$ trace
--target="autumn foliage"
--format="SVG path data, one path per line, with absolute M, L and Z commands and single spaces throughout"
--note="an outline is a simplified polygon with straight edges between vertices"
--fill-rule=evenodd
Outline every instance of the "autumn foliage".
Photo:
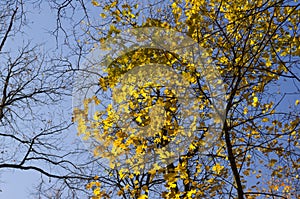
M 105 67 L 105 71 L 98 81 L 99 91 L 91 98 L 84 100 L 84 110 L 77 110 L 75 117 L 78 124 L 78 132 L 86 139 L 93 139 L 105 144 L 94 145 L 93 151 L 96 158 L 109 158 L 109 166 L 85 187 L 93 192 L 93 198 L 220 198 L 300 198 L 299 168 L 300 164 L 299 97 L 299 73 L 300 37 L 299 33 L 300 5 L 297 1 L 261 0 L 256 1 L 246 0 L 228 1 L 216 0 L 204 1 L 200 0 L 144 1 L 92 1 L 92 5 L 99 7 L 99 16 L 104 24 L 97 33 L 90 32 L 90 41 L 99 46 L 117 35 L 128 28 L 157 27 L 177 31 L 189 37 L 203 49 L 218 73 L 225 91 L 224 115 L 220 137 L 213 147 L 204 152 L 200 149 L 204 144 L 203 137 L 210 134 L 210 129 L 206 128 L 213 108 L 209 86 L 203 81 L 203 74 L 182 55 L 158 49 L 143 48 L 135 50 L 117 58 Z M 183 110 L 175 91 L 165 88 L 161 85 L 150 81 L 142 86 L 133 84 L 129 92 L 130 96 L 123 107 L 134 125 L 139 128 L 146 126 L 155 119 L 150 110 L 154 105 L 159 104 L 165 114 L 164 121 L 159 121 L 162 128 L 154 130 L 148 136 L 141 136 L 135 128 L 120 128 L 122 119 L 114 109 L 116 104 L 102 104 L 105 95 L 113 98 L 111 91 L 117 88 L 121 78 L 136 67 L 155 63 L 164 64 L 182 76 L 193 92 L 193 100 L 197 106 L 197 116 L 195 127 L 192 132 L 194 140 L 186 147 L 185 154 L 181 154 L 176 160 L 164 166 L 155 162 L 149 167 L 143 167 L 144 155 L 155 148 L 162 149 L 170 143 L 173 138 L 180 134 L 180 127 L 187 125 L 181 121 L 180 114 Z M 130 153 L 132 160 L 127 162 L 132 169 L 118 165 L 118 157 Z M 88 119 L 88 108 L 91 101 L 101 109 L 94 113 L 93 119 Z M 119 100 L 119 105 L 125 100 Z

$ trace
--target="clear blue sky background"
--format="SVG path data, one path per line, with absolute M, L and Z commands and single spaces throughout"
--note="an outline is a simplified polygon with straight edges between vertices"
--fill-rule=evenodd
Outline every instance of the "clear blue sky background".
M 43 0 L 40 8 L 34 8 L 32 4 L 30 4 L 25 1 L 24 3 L 25 9 L 27 12 L 26 16 L 29 23 L 27 27 L 23 27 L 24 34 L 22 36 L 21 34 L 16 37 L 12 38 L 12 44 L 9 48 L 13 51 L 19 49 L 16 47 L 22 47 L 22 43 L 30 40 L 32 45 L 36 44 L 43 43 L 44 51 L 47 52 L 58 50 L 56 45 L 56 41 L 53 35 L 49 35 L 49 31 L 53 31 L 56 27 L 56 14 L 55 10 L 51 10 L 47 2 Z M 40 181 L 41 174 L 35 171 L 31 171 L 13 170 L 11 169 L 7 170 L 1 169 L 0 176 L 0 199 L 29 199 L 36 198 L 32 195 L 29 195 L 34 191 L 34 187 L 37 186 Z M 76 131 L 75 126 L 67 132 L 65 143 L 79 142 L 73 140 L 79 140 L 79 138 Z M 64 100 L 64 103 L 58 108 L 66 109 L 72 111 L 72 100 L 73 99 L 69 98 Z M 100 19 L 99 14 L 99 9 L 93 7 L 92 4 L 89 4 L 93 15 Z M 63 28 L 71 28 L 67 25 L 71 25 L 65 23 Z M 84 143 L 82 143 L 81 147 L 85 147 Z M 65 118 L 69 120 L 72 118 Z M 61 38 L 62 40 L 65 38 Z
M 40 177 L 39 173 L 32 171 L 23 171 L 7 170 L 6 172 L 0 173 L 0 188 L 3 192 L 0 192 L 0 199 L 21 199 L 32 198 L 34 197 L 29 195 L 32 190 L 33 186 L 36 186 Z M 55 42 L 54 37 L 50 37 L 49 33 L 46 32 L 49 30 L 53 30 L 56 24 L 56 13 L 51 13 L 49 9 L 47 4 L 43 4 L 41 13 L 39 10 L 34 10 L 33 8 L 27 7 L 27 10 L 30 10 L 32 12 L 27 14 L 29 21 L 34 22 L 31 24 L 29 24 L 30 28 L 28 27 L 24 28 L 28 38 L 24 39 L 32 39 L 32 43 L 40 43 L 44 42 L 46 43 L 45 47 L 48 49 L 55 49 Z M 281 108 L 286 109 L 289 105 L 293 106 L 297 97 L 298 96 L 289 96 L 289 99 L 286 100 L 286 105 Z M 287 82 L 281 81 L 280 85 L 282 91 L 288 92 L 291 87 L 289 86 L 292 82 Z M 70 139 L 78 139 L 76 136 L 76 132 L 74 132 Z M 23 38 L 16 38 L 15 41 L 16 43 L 21 42 Z M 71 106 L 72 102 L 70 101 L 69 105 Z M 26 1 L 25 4 L 26 7 Z
M 51 13 L 49 9 L 47 9 L 48 5 L 46 4 L 42 4 L 42 9 L 41 13 L 38 9 L 34 9 L 31 4 L 27 4 L 25 1 L 25 8 L 28 12 L 27 15 L 29 23 L 29 26 L 24 28 L 25 35 L 13 38 L 14 46 L 22 46 L 23 40 L 31 40 L 32 44 L 39 43 L 45 43 L 45 49 L 51 49 L 55 48 L 55 42 L 54 37 L 50 37 L 49 33 L 46 31 L 54 28 L 56 22 L 55 13 Z M 0 188 L 3 192 L 0 192 L 0 199 L 30 199 L 35 197 L 28 195 L 31 193 L 33 186 L 36 186 L 39 180 L 40 176 L 39 172 L 31 171 L 10 170 L 5 171 L 1 170 L 0 177 Z M 15 49 L 11 47 L 12 50 Z M 74 135 L 75 138 L 75 132 Z

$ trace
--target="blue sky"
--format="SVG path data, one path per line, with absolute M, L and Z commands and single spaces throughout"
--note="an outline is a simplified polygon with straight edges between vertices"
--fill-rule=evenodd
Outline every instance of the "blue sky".
M 31 4 L 25 4 L 25 9 L 29 11 L 27 15 L 29 23 L 29 26 L 24 28 L 25 35 L 18 35 L 18 37 L 14 37 L 11 43 L 13 44 L 11 48 L 12 52 L 16 46 L 22 46 L 23 41 L 30 40 L 34 43 L 45 43 L 45 51 L 48 49 L 53 49 L 55 46 L 55 42 L 54 38 L 49 36 L 49 33 L 46 32 L 55 26 L 55 13 L 51 13 L 48 9 L 41 12 L 35 8 L 33 8 Z M 34 198 L 28 194 L 30 194 L 34 185 L 35 187 L 39 181 L 40 175 L 38 172 L 32 171 L 26 171 L 14 170 L 10 169 L 0 174 L 0 189 L 2 190 L 0 193 L 0 199 L 15 199 Z M 42 8 L 46 8 L 48 4 L 42 4 Z
M 25 28 L 25 33 L 24 37 L 19 37 L 14 39 L 15 44 L 21 44 L 23 39 L 31 39 L 33 43 L 45 43 L 45 50 L 51 49 L 54 50 L 55 48 L 55 39 L 49 35 L 48 30 L 53 30 L 56 24 L 56 13 L 51 13 L 46 4 L 42 4 L 41 12 L 32 8 L 28 7 L 27 9 L 32 11 L 28 13 L 28 19 L 33 22 L 29 26 Z M 28 194 L 31 193 L 33 186 L 36 186 L 40 177 L 39 173 L 32 171 L 25 171 L 7 170 L 6 172 L 0 173 L 0 188 L 3 192 L 0 192 L 0 199 L 15 199 L 34 198 Z M 283 103 L 287 106 L 282 106 L 281 109 L 286 109 L 289 105 L 293 106 L 297 97 L 298 96 L 291 95 L 286 98 L 286 103 Z M 287 92 L 291 89 L 291 82 L 280 81 L 281 90 Z M 70 136 L 71 139 L 78 139 L 75 133 Z M 71 101 L 66 103 L 71 107 L 72 105 Z
M 16 52 L 17 48 L 22 46 L 23 43 L 30 40 L 32 45 L 39 44 L 43 44 L 42 50 L 46 53 L 49 52 L 51 57 L 51 52 L 60 51 L 61 49 L 59 45 L 57 49 L 55 37 L 48 32 L 53 31 L 56 27 L 56 11 L 50 9 L 48 4 L 46 1 L 42 1 L 40 8 L 34 7 L 34 5 L 29 3 L 25 3 L 24 5 L 27 12 L 26 16 L 28 21 L 28 26 L 23 27 L 24 34 L 21 33 L 11 39 L 8 49 L 13 52 Z M 14 199 L 35 198 L 30 194 L 34 191 L 34 187 L 37 186 L 40 181 L 41 174 L 35 171 L 31 171 L 15 170 L 11 169 L 7 170 L 1 169 L 0 176 L 0 199 Z M 75 126 L 67 132 L 65 143 L 70 143 L 74 142 L 78 143 L 79 138 L 76 131 Z M 51 109 L 59 108 L 57 109 L 64 109 L 68 111 L 69 116 L 71 115 L 72 107 L 72 98 L 64 99 L 64 102 L 57 107 Z M 96 16 L 98 16 L 99 9 L 95 9 Z M 67 26 L 71 24 L 65 24 L 64 25 L 65 28 L 71 28 Z M 80 143 L 83 144 L 79 147 L 85 147 L 84 143 Z M 45 112 L 49 111 L 46 106 Z M 70 118 L 66 118 L 67 120 L 71 120 L 71 116 Z M 61 40 L 64 38 L 60 38 Z M 64 52 L 66 54 L 68 53 Z

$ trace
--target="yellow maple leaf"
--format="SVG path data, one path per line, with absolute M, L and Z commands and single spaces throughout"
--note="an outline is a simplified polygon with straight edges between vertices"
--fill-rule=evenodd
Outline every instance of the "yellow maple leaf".
M 147 199 L 149 197 L 146 195 L 141 195 L 137 198 L 140 199 Z
M 272 66 L 272 64 L 270 60 L 268 59 L 266 62 L 266 66 L 268 67 Z
M 225 166 L 222 166 L 218 163 L 212 167 L 212 170 L 218 174 L 220 174 L 220 173 L 224 167 Z
M 100 6 L 100 5 L 96 0 L 92 0 L 92 2 L 91 3 L 95 6 Z
M 106 18 L 106 14 L 105 13 L 101 13 L 100 15 L 102 18 Z
M 138 123 L 142 123 L 142 120 L 140 116 L 139 115 L 136 119 L 136 120 Z
M 192 198 L 193 194 L 196 194 L 196 189 L 191 189 L 193 190 L 188 191 L 187 196 L 188 198 Z
M 245 116 L 248 112 L 248 109 L 249 108 L 245 107 L 243 112 Z
M 276 159 L 271 159 L 269 162 L 269 166 L 272 167 L 274 166 L 277 161 Z
M 93 192 L 95 196 L 96 194 L 96 196 L 100 194 L 101 192 L 100 193 L 100 188 L 99 187 L 95 189 L 94 190 Z
M 258 105 L 258 98 L 255 96 L 253 99 L 252 105 L 253 107 L 257 107 Z
M 122 179 L 126 176 L 126 172 L 125 174 L 123 169 L 122 169 L 118 172 L 121 179 Z
M 262 122 L 268 122 L 269 120 L 269 118 L 264 118 L 263 117 Z

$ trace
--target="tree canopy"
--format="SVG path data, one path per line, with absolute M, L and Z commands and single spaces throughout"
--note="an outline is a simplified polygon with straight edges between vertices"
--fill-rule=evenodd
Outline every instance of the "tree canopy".
M 99 76 L 98 89 L 91 98 L 86 98 L 84 109 L 75 113 L 79 132 L 89 139 L 95 142 L 93 150 L 96 157 L 107 158 L 111 161 L 106 173 L 110 182 L 91 181 L 86 188 L 93 190 L 94 198 L 189 198 L 299 198 L 299 164 L 300 160 L 299 137 L 299 56 L 300 52 L 299 27 L 299 3 L 291 1 L 250 1 L 246 0 L 232 1 L 213 0 L 207 1 L 196 0 L 150 1 L 98 1 L 92 0 L 92 4 L 99 9 L 100 25 L 86 24 L 89 28 L 93 27 L 85 39 L 95 45 L 94 49 L 113 50 L 127 49 L 126 53 L 106 56 L 110 62 L 92 64 L 104 66 L 103 70 Z M 224 99 L 223 114 L 219 115 L 222 120 L 220 138 L 209 148 L 203 149 L 211 134 L 215 135 L 209 125 L 213 116 L 214 105 L 212 92 L 207 75 L 213 71 L 199 70 L 199 66 L 189 60 L 189 55 L 171 51 L 173 47 L 160 49 L 150 45 L 137 48 L 134 44 L 124 47 L 114 39 L 121 35 L 128 29 L 147 28 L 161 28 L 167 32 L 176 31 L 195 42 L 203 51 L 205 63 L 213 66 L 220 81 L 214 83 L 214 87 L 224 87 Z M 181 128 L 189 128 L 193 138 L 181 153 L 165 165 L 159 164 L 164 158 L 174 156 L 166 154 L 168 144 L 172 143 L 183 132 Z M 177 80 L 176 75 L 180 75 L 188 87 L 189 93 L 184 95 L 195 103 L 191 106 L 186 106 L 175 88 L 170 89 L 165 85 Z M 158 83 L 150 71 L 154 64 L 161 64 L 175 72 L 175 76 L 166 73 Z M 151 163 L 151 168 L 145 167 L 145 157 L 154 152 L 161 158 Z M 94 112 L 94 118 L 88 117 L 90 103 L 96 104 L 99 109 Z M 143 43 L 144 39 L 141 31 L 132 41 Z M 162 113 L 156 116 L 151 109 L 160 106 Z M 126 167 L 122 167 L 120 160 L 125 157 Z M 191 115 L 195 116 L 194 120 L 184 121 Z M 183 114 L 188 107 L 190 115 Z M 150 132 L 143 127 L 151 125 Z M 186 42 L 178 40 L 177 45 Z M 152 128 L 154 123 L 160 128 Z M 110 103 L 102 102 L 109 98 Z M 145 70 L 139 70 L 141 64 Z M 120 114 L 119 110 L 123 110 L 125 114 Z M 155 37 L 155 30 L 150 37 Z
M 94 198 L 240 198 L 300 198 L 299 166 L 300 162 L 299 124 L 300 102 L 300 70 L 299 66 L 300 44 L 299 26 L 300 14 L 298 1 L 286 0 L 237 0 L 233 1 L 215 0 L 125 0 L 72 0 L 26 1 L 17 0 L 0 2 L 0 69 L 0 172 L 8 169 L 33 170 L 41 174 L 41 182 L 36 188 L 38 198 L 82 198 L 86 196 Z M 49 27 L 50 37 L 57 48 L 50 51 L 45 44 L 32 42 L 27 32 L 31 24 L 29 5 L 43 13 L 50 10 L 55 16 L 55 28 Z M 77 142 L 70 143 L 67 137 L 75 131 L 73 123 L 77 123 L 77 132 L 88 148 Z M 73 118 L 70 99 L 73 94 Z M 14 45 L 20 38 L 23 42 Z

